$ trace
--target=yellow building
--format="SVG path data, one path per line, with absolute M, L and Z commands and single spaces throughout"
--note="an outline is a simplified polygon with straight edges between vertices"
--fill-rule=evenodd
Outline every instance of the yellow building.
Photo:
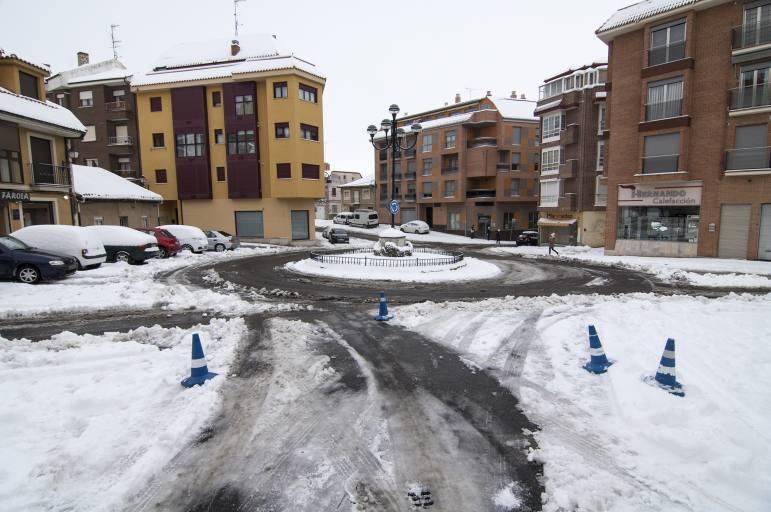
M 69 162 L 69 139 L 81 139 L 87 128 L 67 109 L 45 100 L 45 90 L 44 79 L 50 74 L 47 67 L 29 62 L 10 52 L 0 49 L 0 234 L 7 234 L 28 225 L 41 224 L 72 224 L 71 195 L 71 176 Z
M 313 65 L 294 56 L 279 53 L 273 36 L 249 36 L 236 41 L 214 41 L 182 45 L 166 52 L 150 72 L 132 79 L 132 88 L 136 96 L 142 170 L 146 185 L 165 199 L 161 212 L 161 223 L 178 223 L 231 232 L 243 238 L 293 241 L 313 239 L 314 201 L 324 195 L 322 95 L 325 79 Z

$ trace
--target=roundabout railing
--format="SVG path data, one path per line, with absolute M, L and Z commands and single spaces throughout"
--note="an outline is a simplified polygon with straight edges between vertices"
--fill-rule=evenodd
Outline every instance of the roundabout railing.
M 420 254 L 420 257 L 393 257 L 375 256 L 372 248 L 353 249 L 324 251 L 315 251 L 311 252 L 310 258 L 321 263 L 396 268 L 424 267 L 456 264 L 463 260 L 464 256 L 462 252 L 427 248 L 413 248 L 413 254 Z

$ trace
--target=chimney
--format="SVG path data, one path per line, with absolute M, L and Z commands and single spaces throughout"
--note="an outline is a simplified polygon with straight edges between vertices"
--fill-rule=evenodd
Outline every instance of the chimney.
M 517 99 L 517 94 L 515 90 L 514 89 L 511 93 L 510 98 L 513 99 Z
M 492 92 L 488 90 L 486 94 L 486 97 L 490 97 L 492 96 Z
M 232 40 L 231 43 L 231 56 L 235 56 L 240 52 L 240 48 L 238 40 Z
M 525 94 L 523 92 L 520 97 L 520 99 L 525 100 L 526 98 Z
M 77 52 L 77 58 L 78 66 L 82 66 L 88 64 L 89 62 L 89 54 L 85 52 Z
M 446 108 L 448 106 L 448 102 L 445 102 L 444 105 Z
M 456 93 L 455 98 L 455 102 L 456 104 L 461 102 L 461 95 L 458 93 Z

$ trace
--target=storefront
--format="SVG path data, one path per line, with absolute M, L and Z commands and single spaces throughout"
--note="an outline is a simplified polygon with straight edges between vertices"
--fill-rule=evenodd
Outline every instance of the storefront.
M 561 216 L 551 215 L 547 217 L 542 217 L 538 219 L 539 242 L 543 244 L 547 242 L 551 234 L 555 234 L 556 243 L 560 245 L 576 245 L 577 239 L 577 219 L 571 216 Z
M 24 191 L 0 189 L 0 234 L 8 234 L 14 231 L 14 226 L 19 223 L 21 216 L 21 209 L 23 202 L 30 200 L 30 193 Z

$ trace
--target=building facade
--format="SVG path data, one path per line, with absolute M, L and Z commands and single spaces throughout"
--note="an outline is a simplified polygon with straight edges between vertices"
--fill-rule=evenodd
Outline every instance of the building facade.
M 322 101 L 325 79 L 313 65 L 294 56 L 278 53 L 272 36 L 254 36 L 235 41 L 216 41 L 184 44 L 167 52 L 150 72 L 132 79 L 132 89 L 136 95 L 142 167 L 145 183 L 165 199 L 161 209 L 161 220 L 232 232 L 243 238 L 279 241 L 298 241 L 312 239 L 315 216 L 314 202 L 324 195 Z
M 535 113 L 541 118 L 541 153 L 539 209 L 540 216 L 538 224 L 541 241 L 545 242 L 551 233 L 556 234 L 558 243 L 588 245 L 594 247 L 604 247 L 605 227 L 605 206 L 607 202 L 607 180 L 604 174 L 605 148 L 608 135 L 606 119 L 606 63 L 594 63 L 574 69 L 570 69 L 545 80 L 539 91 L 539 100 Z
M 90 64 L 88 53 L 78 52 L 78 68 L 59 72 L 46 80 L 47 96 L 49 100 L 71 110 L 86 127 L 87 132 L 83 139 L 72 144 L 77 156 L 73 158 L 73 163 L 105 168 L 125 178 L 139 181 L 141 177 L 136 118 L 136 107 L 133 94 L 130 89 L 130 72 L 116 59 Z
M 607 159 L 608 191 L 606 251 L 617 254 L 771 259 L 771 140 L 768 129 L 771 95 L 767 80 L 771 69 L 771 3 L 765 1 L 743 2 L 711 0 L 694 0 L 683 2 L 650 2 L 618 10 L 596 33 L 609 47 L 609 95 L 608 116 L 611 135 Z
M 340 185 L 343 211 L 353 212 L 358 209 L 376 209 L 376 193 L 377 195 L 375 180 L 373 177 L 366 177 Z
M 343 193 L 340 187 L 344 185 L 361 179 L 361 173 L 352 171 L 327 171 L 325 174 L 325 197 L 317 203 L 319 208 L 319 217 L 323 219 L 333 219 L 339 212 L 348 211 L 343 204 Z
M 511 98 L 484 98 L 463 102 L 456 95 L 456 102 L 445 107 L 397 119 L 398 127 L 405 129 L 411 139 L 409 126 L 419 121 L 423 129 L 414 149 L 404 152 L 396 163 L 396 172 L 392 174 L 392 151 L 375 151 L 375 177 L 377 188 L 376 206 L 382 222 L 391 219 L 387 206 L 391 198 L 391 179 L 394 174 L 394 196 L 400 203 L 401 212 L 395 217 L 398 224 L 420 218 L 433 228 L 458 234 L 485 233 L 488 227 L 502 230 L 502 238 L 508 239 L 523 230 L 535 227 L 537 222 L 538 166 L 538 120 L 533 114 L 535 102 L 517 98 L 513 93 Z
M 46 101 L 44 80 L 49 74 L 48 67 L 27 61 L 11 52 L 0 49 L 0 234 L 7 234 L 26 226 L 38 224 L 73 224 L 73 213 L 71 201 L 71 177 L 69 156 L 71 141 L 80 139 L 87 130 L 70 111 L 63 107 Z

